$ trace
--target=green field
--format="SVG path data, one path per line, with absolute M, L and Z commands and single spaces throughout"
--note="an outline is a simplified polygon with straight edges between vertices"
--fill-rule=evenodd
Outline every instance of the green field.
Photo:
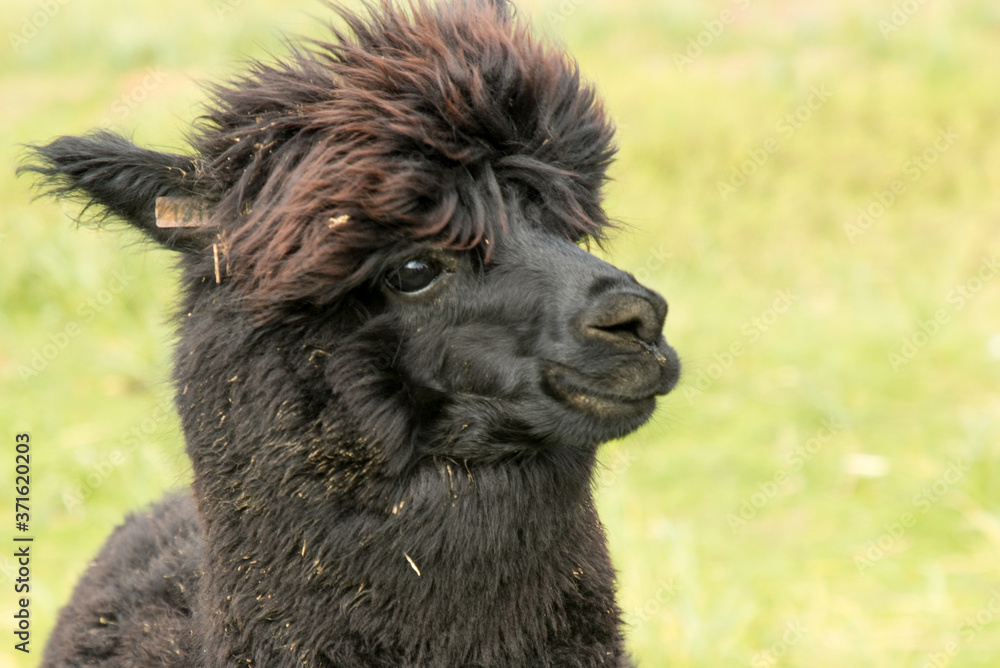
M 610 189 L 608 212 L 625 225 L 607 255 L 669 298 L 668 337 L 685 361 L 685 378 L 644 430 L 606 448 L 597 492 L 618 568 L 634 653 L 642 667 L 992 667 L 1000 665 L 1000 6 L 994 1 L 732 0 L 529 0 L 520 12 L 572 50 L 619 122 L 621 151 Z M 313 16 L 328 14 L 315 0 L 181 0 L 124 4 L 103 0 L 9 0 L 0 18 L 0 268 L 0 518 L 0 668 L 35 666 L 57 613 L 86 564 L 121 518 L 190 478 L 168 381 L 172 331 L 166 319 L 177 296 L 169 257 L 110 231 L 75 230 L 73 205 L 31 200 L 30 183 L 13 175 L 23 144 L 109 124 L 150 145 L 183 150 L 182 133 L 199 111 L 201 83 L 237 72 L 241 58 L 280 50 L 280 32 L 315 32 Z M 32 649 L 27 657 L 13 650 L 13 438 L 26 430 L 32 441 Z

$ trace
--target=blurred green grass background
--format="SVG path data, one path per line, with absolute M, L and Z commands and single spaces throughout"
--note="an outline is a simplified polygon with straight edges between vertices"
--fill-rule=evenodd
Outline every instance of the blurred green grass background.
M 525 0 L 519 12 L 571 50 L 605 97 L 620 126 L 621 149 L 607 210 L 626 225 L 607 254 L 669 298 L 667 335 L 685 360 L 685 378 L 645 429 L 606 448 L 597 492 L 617 564 L 633 652 L 642 666 L 985 667 L 1000 665 L 1000 285 L 995 267 L 1000 248 L 1000 6 L 991 1 L 735 0 L 731 2 L 624 0 Z M 124 4 L 103 0 L 9 0 L 0 19 L 0 199 L 0 364 L 3 509 L 13 509 L 13 435 L 26 430 L 32 436 L 33 640 L 29 657 L 11 648 L 14 562 L 7 547 L 0 550 L 0 668 L 36 665 L 57 612 L 92 555 L 123 516 L 189 480 L 178 423 L 169 405 L 170 310 L 177 296 L 169 257 L 113 233 L 74 229 L 75 206 L 31 199 L 30 183 L 12 176 L 23 144 L 111 124 L 149 145 L 183 150 L 182 135 L 204 99 L 199 84 L 238 72 L 241 57 L 281 51 L 279 33 L 313 33 L 320 3 L 271 0 L 181 0 Z

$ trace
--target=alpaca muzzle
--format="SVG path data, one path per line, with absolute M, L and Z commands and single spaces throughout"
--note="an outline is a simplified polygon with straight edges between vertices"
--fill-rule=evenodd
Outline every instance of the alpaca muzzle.
M 601 292 L 575 320 L 571 328 L 580 352 L 570 361 L 550 364 L 544 371 L 545 386 L 553 396 L 573 408 L 603 419 L 631 419 L 636 415 L 651 412 L 655 405 L 655 396 L 666 394 L 674 388 L 680 376 L 680 364 L 676 353 L 662 335 L 668 305 L 661 296 L 637 284 L 633 283 Z

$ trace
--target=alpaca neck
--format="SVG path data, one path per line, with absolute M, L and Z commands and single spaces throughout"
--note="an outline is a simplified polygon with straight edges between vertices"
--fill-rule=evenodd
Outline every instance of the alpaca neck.
M 266 504 L 238 509 L 229 504 L 204 509 L 209 562 L 222 567 L 206 573 L 205 593 L 216 622 L 206 647 L 227 646 L 219 664 L 259 655 L 261 642 L 271 643 L 271 650 L 302 661 L 336 650 L 367 666 L 349 638 L 396 653 L 401 661 L 416 657 L 458 665 L 491 660 L 476 653 L 483 647 L 505 648 L 507 660 L 539 656 L 537 648 L 578 647 L 582 636 L 611 646 L 618 635 L 618 612 L 614 602 L 613 575 L 603 533 L 587 484 L 576 481 L 568 483 L 545 465 L 503 465 L 467 470 L 452 462 L 437 462 L 412 475 L 405 485 L 393 484 L 381 508 L 359 510 L 334 498 L 303 495 L 271 497 Z M 322 645 L 329 636 L 339 638 L 331 649 Z

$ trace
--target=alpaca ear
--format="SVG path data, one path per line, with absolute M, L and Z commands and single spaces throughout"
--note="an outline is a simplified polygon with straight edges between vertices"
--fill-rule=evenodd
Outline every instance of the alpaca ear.
M 212 233 L 205 229 L 173 228 L 163 229 L 157 226 L 157 198 L 193 197 L 189 201 L 200 201 L 194 194 L 192 185 L 195 179 L 196 164 L 191 157 L 142 149 L 120 135 L 102 130 L 81 137 L 63 136 L 48 144 L 29 146 L 30 154 L 25 163 L 17 169 L 18 173 L 30 172 L 39 175 L 38 182 L 47 195 L 79 199 L 85 203 L 81 218 L 94 206 L 98 211 L 97 220 L 102 221 L 110 217 L 121 219 L 133 226 L 164 247 L 185 252 L 204 249 Z

